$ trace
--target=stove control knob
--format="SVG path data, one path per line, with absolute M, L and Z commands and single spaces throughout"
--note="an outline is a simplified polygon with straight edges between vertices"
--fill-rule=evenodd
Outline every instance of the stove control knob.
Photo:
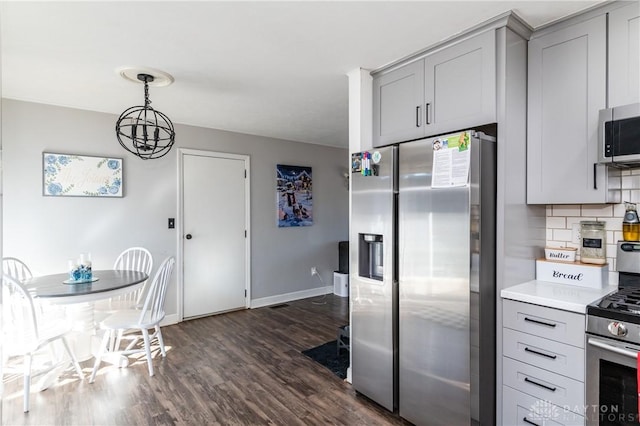
M 618 337 L 622 337 L 627 335 L 627 330 L 623 323 L 616 322 L 612 322 L 608 325 L 608 329 L 611 334 Z

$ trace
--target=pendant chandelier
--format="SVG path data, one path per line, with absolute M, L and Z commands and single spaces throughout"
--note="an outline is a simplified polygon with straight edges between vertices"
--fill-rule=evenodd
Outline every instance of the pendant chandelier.
M 160 158 L 169 152 L 175 141 L 175 133 L 173 123 L 164 113 L 156 110 L 150 106 L 149 92 L 148 85 L 154 81 L 154 76 L 146 73 L 138 73 L 136 79 L 144 83 L 144 106 L 136 106 L 126 109 L 119 117 L 116 124 L 116 134 L 119 142 L 123 148 L 144 160 Z

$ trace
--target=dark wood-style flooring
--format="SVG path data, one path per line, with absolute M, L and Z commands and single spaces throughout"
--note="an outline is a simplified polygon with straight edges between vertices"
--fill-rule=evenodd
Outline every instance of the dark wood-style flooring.
M 162 328 L 168 352 L 165 360 L 156 352 L 154 360 L 155 376 L 149 377 L 145 361 L 137 361 L 122 369 L 104 363 L 94 384 L 87 383 L 92 361 L 82 363 L 87 379 L 82 383 L 69 369 L 56 384 L 45 391 L 31 393 L 31 412 L 22 412 L 22 379 L 18 378 L 5 383 L 2 417 L 2 425 L 126 425 L 321 425 L 332 424 L 355 425 L 392 425 L 405 424 L 401 419 L 356 393 L 352 386 L 300 352 L 335 339 L 338 327 L 348 322 L 347 299 L 329 295 L 294 302 L 276 309 L 266 307 L 193 320 Z

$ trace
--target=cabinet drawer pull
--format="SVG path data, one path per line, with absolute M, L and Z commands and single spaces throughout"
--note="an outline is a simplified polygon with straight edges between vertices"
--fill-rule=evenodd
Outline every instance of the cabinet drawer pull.
M 527 419 L 527 417 L 525 417 L 524 416 L 523 421 L 526 423 L 536 426 L 540 426 L 540 425 Z
M 524 351 L 528 352 L 541 356 L 551 359 L 556 359 L 557 357 L 557 355 L 551 355 L 547 354 L 534 350 L 531 349 L 527 347 L 525 347 Z
M 416 109 L 416 127 L 420 127 L 421 125 L 421 106 L 417 106 Z
M 549 390 L 553 392 L 555 392 L 557 388 L 555 387 L 551 387 L 537 382 L 532 380 L 525 376 L 524 381 L 543 388 Z
M 426 123 L 427 125 L 431 124 L 430 117 L 430 103 L 426 103 L 425 109 L 426 115 Z
M 526 317 L 525 316 L 524 321 L 525 321 L 534 323 L 540 325 L 549 326 L 547 327 L 555 328 L 557 324 L 553 323 L 549 323 L 542 321 L 537 320 Z

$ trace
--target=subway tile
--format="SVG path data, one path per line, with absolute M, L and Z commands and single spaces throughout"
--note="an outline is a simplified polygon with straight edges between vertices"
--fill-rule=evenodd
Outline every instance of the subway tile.
M 549 242 L 553 240 L 553 230 L 548 228 L 546 230 L 546 244 L 549 245 Z
M 552 216 L 552 207 L 551 205 L 547 205 L 546 208 L 546 215 L 547 217 Z
M 640 175 L 640 168 L 637 168 L 629 170 L 630 172 L 630 174 L 635 175 Z
M 575 222 L 579 223 L 583 221 L 586 221 L 591 220 L 589 221 L 599 220 L 594 216 L 583 216 L 578 218 L 576 219 L 579 219 Z
M 640 203 L 640 190 L 631 190 L 625 200 L 633 203 Z
M 629 176 L 633 174 L 632 171 L 633 170 L 620 170 L 620 175 L 623 176 Z
M 552 216 L 581 216 L 580 205 L 552 205 Z
M 622 189 L 640 189 L 640 175 L 633 175 L 629 176 L 623 176 L 622 179 Z
M 551 229 L 557 228 L 566 229 L 566 221 L 565 217 L 557 217 L 553 216 L 551 217 L 547 217 L 546 222 L 546 227 L 549 228 L 553 228 Z
M 614 240 L 615 242 L 623 240 L 623 235 L 622 231 L 614 231 Z
M 606 239 L 607 244 L 614 244 L 616 240 L 614 238 L 614 231 L 605 231 Z
M 626 204 L 623 203 L 619 204 L 613 205 L 613 216 L 616 217 L 624 217 L 625 212 L 626 210 L 625 205 Z
M 599 221 L 605 222 L 605 228 L 606 230 L 617 231 L 621 231 L 622 229 L 622 224 L 623 218 L 605 218 L 599 217 L 598 220 Z
M 570 230 L 562 229 L 553 229 L 553 240 L 557 241 L 570 242 L 572 238 L 572 233 Z
M 582 221 L 595 221 L 597 217 L 593 216 L 595 217 L 567 217 L 566 219 L 566 223 L 567 229 L 572 229 L 573 224 L 578 224 Z
M 606 244 L 606 256 L 611 257 L 616 257 L 617 253 L 617 245 L 615 244 Z
M 612 205 L 582 205 L 582 216 L 610 217 L 614 216 L 613 215 L 613 209 Z
M 576 243 L 568 242 L 566 243 L 566 247 L 575 248 L 579 250 L 580 249 L 580 245 Z

